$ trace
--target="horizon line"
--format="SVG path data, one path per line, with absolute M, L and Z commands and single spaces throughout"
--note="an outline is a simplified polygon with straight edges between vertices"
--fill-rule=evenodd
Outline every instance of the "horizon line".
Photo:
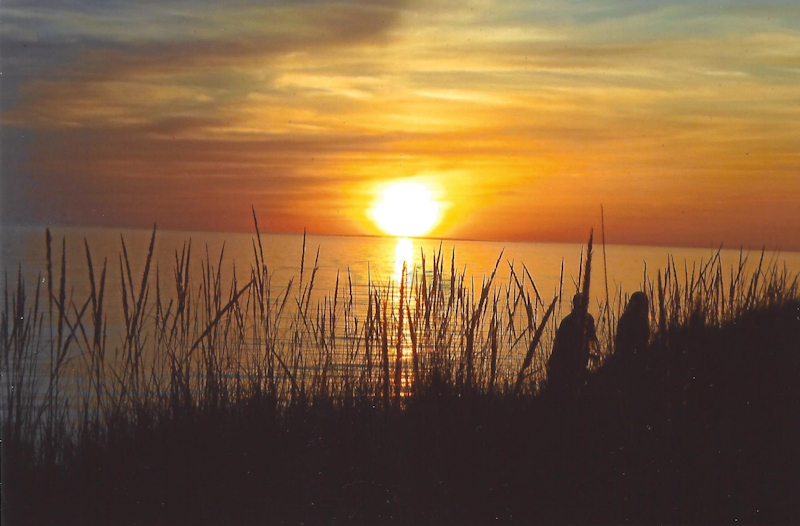
M 374 234 L 359 234 L 313 233 L 304 228 L 302 232 L 293 232 L 269 230 L 260 230 L 261 234 L 295 236 L 343 237 L 358 238 L 391 239 L 399 239 L 403 238 L 430 241 L 445 241 L 462 242 L 561 245 L 576 245 L 585 246 L 587 241 L 572 241 L 568 240 L 556 241 L 506 239 L 492 239 L 457 237 L 413 236 L 397 236 Z M 21 228 L 67 228 L 76 229 L 83 228 L 109 230 L 144 230 L 148 231 L 155 227 L 157 231 L 181 233 L 190 233 L 233 234 L 238 235 L 250 233 L 255 235 L 255 227 L 251 230 L 217 230 L 201 229 L 193 230 L 159 227 L 156 222 L 151 226 L 133 226 L 61 223 L 21 223 L 7 222 L 0 220 L 0 229 L 4 227 Z M 725 250 L 745 252 L 761 252 L 774 254 L 787 253 L 795 253 L 800 254 L 800 248 L 796 249 L 777 248 L 764 245 L 757 247 L 742 244 L 737 247 L 726 247 L 725 243 L 702 245 L 665 245 L 657 244 L 606 242 L 605 246 L 692 249 L 707 249 L 712 251 Z M 595 239 L 594 247 L 603 246 L 603 241 Z

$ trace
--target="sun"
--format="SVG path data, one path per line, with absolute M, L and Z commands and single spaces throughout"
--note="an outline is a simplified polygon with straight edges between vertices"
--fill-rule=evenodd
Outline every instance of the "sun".
M 424 185 L 417 183 L 398 183 L 384 190 L 382 199 L 373 206 L 372 213 L 373 218 L 380 228 L 389 235 L 401 237 L 415 237 L 422 236 L 428 233 L 436 223 L 439 217 L 439 204 L 432 199 L 432 194 Z

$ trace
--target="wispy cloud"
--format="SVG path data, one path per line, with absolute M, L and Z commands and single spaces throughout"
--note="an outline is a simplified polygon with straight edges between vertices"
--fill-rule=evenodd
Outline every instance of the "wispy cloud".
M 153 220 L 183 228 L 247 228 L 250 202 L 263 205 L 275 230 L 298 230 L 307 225 L 329 233 L 375 232 L 362 212 L 378 185 L 396 178 L 426 178 L 450 207 L 438 235 L 520 239 L 581 239 L 604 202 L 609 224 L 629 242 L 704 244 L 721 241 L 800 248 L 787 231 L 800 230 L 800 11 L 794 2 L 603 2 L 437 2 L 392 4 L 307 2 L 121 2 L 36 0 L 3 3 L 0 21 L 3 68 L 2 118 L 4 139 L 3 160 L 3 220 L 146 225 Z M 675 218 L 665 229 L 663 215 Z

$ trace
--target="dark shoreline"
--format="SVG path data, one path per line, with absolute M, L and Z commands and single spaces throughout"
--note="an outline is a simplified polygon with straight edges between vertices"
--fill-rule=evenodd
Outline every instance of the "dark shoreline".
M 679 326 L 656 338 L 647 355 L 631 363 L 610 362 L 593 374 L 577 400 L 557 399 L 547 394 L 521 396 L 456 393 L 450 384 L 433 382 L 400 409 L 355 399 L 345 403 L 321 399 L 300 401 L 282 415 L 268 397 L 233 409 L 171 416 L 151 426 L 120 430 L 115 441 L 77 452 L 66 466 L 28 469 L 15 463 L 4 440 L 3 493 L 4 524 L 487 524 L 732 523 L 790 524 L 800 520 L 800 366 L 800 302 L 749 312 L 722 328 Z
M 318 266 L 308 267 L 304 245 L 297 284 L 273 291 L 257 228 L 250 274 L 222 285 L 220 266 L 206 254 L 198 277 L 191 272 L 191 243 L 176 253 L 171 281 L 151 270 L 156 232 L 152 236 L 141 277 L 133 275 L 124 242 L 119 262 L 122 308 L 126 334 L 119 343 L 107 342 L 106 263 L 95 266 L 85 244 L 90 294 L 76 299 L 68 287 L 65 245 L 58 251 L 47 231 L 47 271 L 31 292 L 19 271 L 16 285 L 6 279 L 0 329 L 3 375 L 2 505 L 4 524 L 480 524 L 704 524 L 737 523 L 800 523 L 800 366 L 800 282 L 785 269 L 761 261 L 750 276 L 742 258 L 726 284 L 719 255 L 681 276 L 673 260 L 646 285 L 643 319 L 645 334 L 635 353 L 613 352 L 622 324 L 622 294 L 598 305 L 599 368 L 565 391 L 549 388 L 543 371 L 560 329 L 553 311 L 563 287 L 547 308 L 530 275 L 511 272 L 507 286 L 492 285 L 498 268 L 476 289 L 438 251 L 408 283 L 369 285 L 365 313 L 356 309 L 349 279 L 316 305 L 310 302 Z M 585 321 L 592 274 L 592 236 L 578 280 L 574 314 Z M 523 360 L 501 360 L 501 346 L 523 342 L 528 350 Z M 585 323 L 576 349 L 592 338 Z M 66 371 L 67 365 L 82 367 L 82 377 Z M 50 371 L 35 367 L 41 355 Z M 66 388 L 76 378 L 84 383 L 77 389 Z

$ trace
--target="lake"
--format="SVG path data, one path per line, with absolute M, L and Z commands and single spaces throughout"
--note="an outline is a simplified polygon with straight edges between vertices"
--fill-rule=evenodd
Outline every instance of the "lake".
M 440 346 L 449 357 L 458 360 L 466 341 L 469 319 L 481 294 L 482 282 L 497 268 L 489 303 L 474 331 L 477 367 L 485 376 L 492 362 L 506 382 L 514 379 L 545 307 L 563 290 L 553 316 L 555 323 L 568 313 L 581 269 L 582 245 L 363 237 L 306 236 L 300 235 L 262 234 L 260 248 L 254 234 L 157 231 L 148 292 L 141 319 L 142 347 L 158 355 L 155 333 L 169 302 L 176 298 L 175 266 L 191 242 L 189 289 L 194 298 L 194 317 L 210 303 L 202 298 L 203 275 L 214 276 L 218 267 L 221 285 L 217 310 L 232 297 L 234 272 L 238 290 L 250 280 L 252 267 L 262 251 L 270 279 L 269 301 L 276 307 L 289 289 L 286 313 L 267 322 L 257 317 L 254 296 L 244 295 L 245 324 L 229 346 L 242 356 L 239 367 L 249 371 L 270 352 L 276 356 L 293 357 L 295 369 L 315 376 L 324 361 L 333 374 L 354 375 L 352 367 L 364 367 L 364 342 L 368 339 L 380 345 L 378 332 L 365 339 L 365 320 L 369 311 L 369 287 L 389 305 L 388 323 L 385 311 L 383 325 L 390 332 L 388 344 L 394 357 L 400 349 L 404 371 L 403 386 L 407 386 L 413 340 L 408 321 L 403 325 L 398 299 L 404 264 L 408 271 L 406 290 L 413 282 L 410 275 L 431 279 L 433 259 L 441 259 L 442 287 L 449 290 L 452 272 L 459 276 L 458 301 L 438 336 L 431 332 L 420 346 L 423 353 Z M 109 353 L 125 349 L 126 324 L 123 297 L 123 276 L 128 270 L 121 253 L 124 240 L 136 293 L 141 286 L 152 230 L 58 227 L 52 229 L 53 288 L 58 295 L 62 241 L 66 247 L 66 295 L 73 324 L 82 305 L 88 305 L 91 290 L 84 239 L 90 248 L 95 278 L 99 282 L 104 262 L 108 265 L 103 310 Z M 597 318 L 602 354 L 608 353 L 606 317 L 600 312 L 606 297 L 604 260 L 608 266 L 608 292 L 613 314 L 621 311 L 629 294 L 656 280 L 657 273 L 673 258 L 675 274 L 680 282 L 718 254 L 713 249 L 608 245 L 604 251 L 599 239 L 594 248 L 590 312 Z M 45 229 L 30 227 L 2 227 L 2 262 L 10 291 L 15 286 L 17 269 L 21 269 L 30 306 L 38 278 L 41 288 L 40 299 L 46 310 L 46 254 Z M 746 269 L 755 270 L 762 252 L 721 251 L 723 280 L 730 280 L 727 270 L 739 266 L 740 257 L 748 258 Z M 533 361 L 534 380 L 541 380 L 557 324 L 548 324 Z M 794 275 L 800 271 L 800 253 L 764 253 L 764 265 L 772 263 Z M 86 329 L 73 341 L 70 357 L 86 356 L 92 331 L 88 315 L 84 318 Z M 213 309 L 196 318 L 185 346 L 203 340 L 203 328 L 215 317 Z M 71 360 L 67 377 L 86 378 L 87 361 Z M 302 292 L 313 280 L 307 317 L 297 318 Z M 45 328 L 42 351 L 56 338 L 56 330 Z M 500 321 L 496 341 L 491 335 L 492 308 Z M 404 317 L 412 317 L 414 297 L 406 295 Z M 163 300 L 160 308 L 154 304 L 156 282 Z M 447 314 L 451 307 L 439 306 L 439 314 Z M 304 343 L 298 344 L 298 329 Z M 39 362 L 45 372 L 48 363 Z M 41 359 L 50 354 L 35 354 Z
M 502 289 L 512 278 L 510 267 L 528 287 L 532 280 L 545 305 L 563 288 L 562 298 L 556 313 L 557 319 L 568 312 L 570 298 L 576 289 L 584 247 L 578 244 L 561 244 L 361 237 L 307 236 L 303 253 L 304 235 L 261 234 L 261 242 L 274 293 L 279 295 L 294 278 L 293 286 L 298 287 L 302 259 L 305 269 L 304 278 L 307 285 L 313 272 L 315 280 L 313 299 L 317 301 L 333 295 L 338 276 L 341 291 L 351 292 L 357 308 L 366 310 L 367 284 L 385 285 L 400 282 L 404 262 L 410 273 L 421 273 L 424 255 L 428 273 L 435 254 L 441 251 L 445 276 L 449 276 L 452 268 L 466 275 L 465 284 L 480 289 L 482 279 L 491 274 L 500 257 L 494 284 Z M 121 333 L 124 326 L 121 307 L 122 283 L 120 279 L 122 240 L 126 243 L 134 284 L 139 287 L 152 231 L 133 229 L 54 227 L 52 233 L 54 288 L 58 287 L 62 239 L 66 245 L 67 294 L 79 307 L 90 294 L 84 238 L 90 247 L 97 280 L 103 264 L 107 260 L 106 309 L 110 337 Z M 216 269 L 224 246 L 220 275 L 226 295 L 235 270 L 240 285 L 248 280 L 253 263 L 255 234 L 165 231 L 156 231 L 151 285 L 157 273 L 161 291 L 174 291 L 176 258 L 191 241 L 191 270 L 195 287 L 207 260 Z M 654 280 L 658 269 L 663 269 L 672 255 L 680 277 L 716 255 L 716 249 L 607 245 L 606 250 L 609 295 L 613 304 L 642 287 L 645 280 Z M 46 270 L 45 228 L 3 226 L 1 261 L 11 283 L 20 266 L 31 296 L 36 279 L 41 276 L 44 291 Z M 597 238 L 594 247 L 591 311 L 597 316 L 600 302 L 605 300 L 603 244 Z M 749 258 L 748 269 L 755 268 L 762 253 L 726 249 L 719 252 L 724 269 L 737 265 L 741 254 Z M 800 272 L 800 253 L 765 253 L 765 263 L 773 261 L 795 273 Z M 527 280 L 524 269 L 529 271 L 531 279 Z
M 430 265 L 434 253 L 441 249 L 445 259 L 445 270 L 449 271 L 454 252 L 456 269 L 477 280 L 490 274 L 502 252 L 496 280 L 499 284 L 508 281 L 510 264 L 520 274 L 525 264 L 543 298 L 551 298 L 559 286 L 562 262 L 564 266 L 564 289 L 572 292 L 580 270 L 582 246 L 578 244 L 532 243 L 332 236 L 319 236 L 308 234 L 306 238 L 305 268 L 309 273 L 319 250 L 316 291 L 331 291 L 338 272 L 343 280 L 349 270 L 354 287 L 363 288 L 369 279 L 380 284 L 398 280 L 404 260 L 410 269 L 420 270 L 422 252 Z M 140 276 L 145 263 L 151 231 L 135 229 L 52 227 L 53 266 L 59 268 L 61 240 L 65 239 L 68 282 L 75 287 L 74 293 L 81 297 L 88 291 L 87 264 L 84 239 L 88 242 L 98 274 L 104 258 L 108 258 L 109 269 L 107 290 L 112 294 L 120 289 L 119 256 L 122 250 L 121 238 L 125 240 L 133 274 Z M 230 276 L 234 267 L 240 276 L 247 274 L 254 259 L 253 246 L 255 234 L 169 231 L 156 231 L 154 263 L 164 280 L 171 277 L 177 251 L 190 241 L 192 246 L 192 265 L 198 269 L 207 254 L 213 265 L 217 266 L 224 243 L 223 276 Z M 606 249 L 609 289 L 629 293 L 640 289 L 646 274 L 653 280 L 657 269 L 665 267 L 668 256 L 672 256 L 681 272 L 685 263 L 691 273 L 692 266 L 708 261 L 718 249 L 609 245 Z M 19 264 L 29 283 L 46 270 L 45 228 L 41 227 L 19 227 L 1 226 L 0 231 L 0 265 L 7 273 L 15 273 Z M 298 276 L 303 252 L 303 235 L 261 234 L 264 256 L 276 286 Z M 603 245 L 595 238 L 593 296 L 605 296 L 602 280 L 603 263 Z M 764 261 L 776 260 L 794 273 L 800 272 L 800 252 L 767 252 Z M 740 250 L 724 249 L 719 253 L 725 268 L 738 263 Z M 761 253 L 744 251 L 744 256 L 749 257 L 749 267 L 755 268 Z

